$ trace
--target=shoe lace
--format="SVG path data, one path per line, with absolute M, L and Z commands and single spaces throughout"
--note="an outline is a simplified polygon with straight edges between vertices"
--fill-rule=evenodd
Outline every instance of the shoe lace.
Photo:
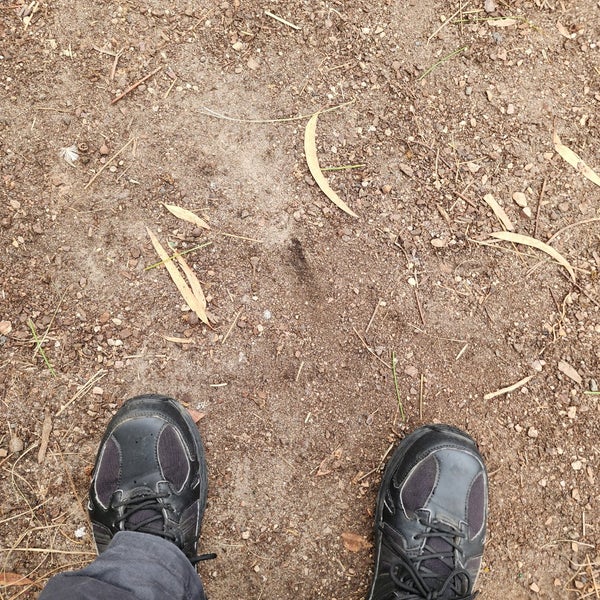
M 180 535 L 174 532 L 165 529 L 163 511 L 165 505 L 158 500 L 168 497 L 168 493 L 157 493 L 148 491 L 123 501 L 112 503 L 114 509 L 124 508 L 123 512 L 117 523 L 123 530 L 152 534 L 163 538 L 173 543 L 182 550 L 184 545 Z M 214 559 L 217 555 L 213 553 L 209 553 L 188 558 L 193 565 L 206 560 Z
M 478 593 L 472 591 L 473 581 L 468 571 L 456 567 L 454 555 L 456 551 L 463 554 L 457 540 L 465 537 L 464 533 L 449 525 L 434 521 L 429 523 L 423 519 L 418 519 L 428 530 L 414 537 L 426 540 L 423 549 L 418 556 L 410 556 L 396 540 L 400 540 L 400 534 L 395 528 L 387 523 L 382 523 L 381 528 L 384 533 L 383 542 L 392 552 L 397 559 L 388 563 L 390 576 L 396 588 L 389 600 L 474 600 Z M 440 561 L 449 574 L 440 576 L 439 570 L 435 571 L 431 569 L 432 564 L 440 565 Z

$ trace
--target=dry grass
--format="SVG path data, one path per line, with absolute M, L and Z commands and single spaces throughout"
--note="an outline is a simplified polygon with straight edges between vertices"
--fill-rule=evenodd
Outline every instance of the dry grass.
M 575 592 L 579 600 L 589 599 L 600 599 L 600 589 L 599 585 L 600 579 L 600 556 L 590 559 L 589 553 L 584 563 L 572 565 L 578 570 L 567 585 L 567 591 Z

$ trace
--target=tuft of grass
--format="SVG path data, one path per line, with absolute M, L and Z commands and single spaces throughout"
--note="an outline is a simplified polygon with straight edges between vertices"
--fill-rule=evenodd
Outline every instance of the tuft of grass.
M 36 345 L 34 351 L 34 353 L 39 351 L 48 369 L 53 377 L 56 377 L 56 373 L 52 365 L 47 357 L 42 345 L 45 341 L 45 337 L 39 338 L 34 324 L 31 318 L 29 318 L 27 323 L 29 327 Z
M 466 50 L 469 46 L 464 46 L 456 50 L 443 57 L 437 62 L 427 69 L 422 75 L 418 77 L 417 81 L 420 81 L 430 74 L 433 71 L 441 65 L 449 60 L 455 56 L 461 53 Z

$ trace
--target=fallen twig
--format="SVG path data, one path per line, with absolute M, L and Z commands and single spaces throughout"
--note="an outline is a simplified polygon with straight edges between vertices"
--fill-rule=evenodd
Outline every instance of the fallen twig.
M 42 427 L 41 437 L 37 460 L 39 464 L 43 463 L 45 458 L 52 429 L 52 419 L 50 413 L 46 412 Z
M 111 105 L 116 103 L 147 80 L 160 71 L 164 67 L 160 66 L 144 77 L 133 84 L 118 96 L 111 101 Z
M 113 160 L 117 157 L 133 142 L 135 138 L 130 138 L 130 140 L 115 153 L 99 170 L 88 182 L 84 187 L 84 190 L 87 190 L 97 178 L 110 164 Z
M 484 395 L 484 400 L 490 400 L 496 397 L 512 392 L 521 387 L 530 381 L 534 376 L 532 375 L 524 378 L 512 385 Z
M 279 16 L 274 14 L 267 10 L 265 10 L 265 15 L 266 15 L 274 19 L 283 24 L 296 30 L 301 30 L 302 28 L 286 20 Z
M 105 370 L 101 369 L 93 375 L 74 395 L 68 402 L 57 411 L 55 417 L 57 417 L 65 411 L 72 403 L 92 389 L 93 386 L 109 372 Z

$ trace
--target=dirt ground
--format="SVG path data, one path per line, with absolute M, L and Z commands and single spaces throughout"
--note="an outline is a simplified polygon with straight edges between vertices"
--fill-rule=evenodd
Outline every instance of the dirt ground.
M 597 597 L 600 514 L 598 494 L 600 343 L 600 189 L 556 153 L 552 130 L 592 168 L 600 169 L 600 3 L 595 0 L 400 1 L 332 0 L 128 1 L 42 0 L 34 4 L 5 0 L 0 5 L 0 412 L 0 584 L 16 573 L 30 579 L 0 588 L 2 600 L 33 599 L 51 574 L 88 563 L 94 552 L 85 510 L 87 487 L 99 437 L 111 415 L 127 397 L 149 391 L 171 394 L 205 416 L 198 422 L 207 447 L 211 483 L 200 550 L 219 554 L 200 569 L 209 597 L 361 599 L 365 595 L 372 569 L 371 527 L 381 468 L 394 443 L 422 423 L 447 422 L 465 429 L 479 442 L 491 475 L 489 535 L 479 587 L 482 599 Z M 145 227 L 186 257 L 203 285 L 214 326 L 206 327 L 187 307 L 163 266 L 146 269 L 158 261 Z M 321 167 L 354 167 L 324 171 L 329 183 L 359 216 L 343 214 L 314 184 L 303 153 L 307 114 L 343 104 L 320 116 L 316 133 Z M 573 266 L 575 279 L 545 252 L 490 236 L 512 225 L 514 231 L 549 243 Z M 192 210 L 212 226 L 208 232 L 167 213 L 165 202 Z M 485 199 L 491 193 L 511 221 L 503 226 Z M 343 532 L 365 536 L 361 549 L 345 547 Z M 47 450 L 40 453 L 43 420 L 52 424 Z M 512 392 L 485 399 L 485 395 L 532 377 Z M 79 157 L 69 165 L 60 150 L 75 145 Z M 130 86 L 153 72 L 140 86 L 111 103 Z M 391 365 L 396 357 L 397 391 Z

